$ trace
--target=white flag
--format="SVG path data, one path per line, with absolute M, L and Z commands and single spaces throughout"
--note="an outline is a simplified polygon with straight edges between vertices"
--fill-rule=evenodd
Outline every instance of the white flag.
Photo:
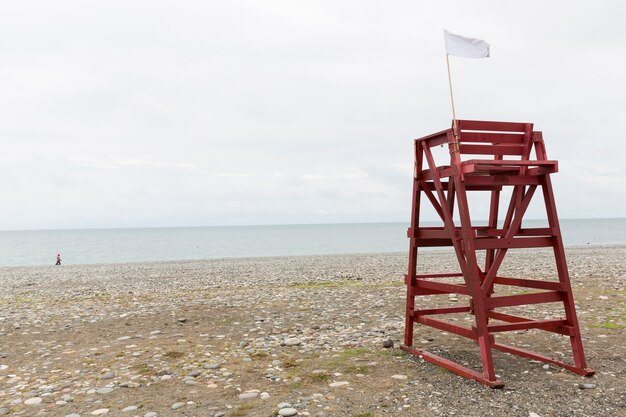
M 490 46 L 486 41 L 479 39 L 466 37 L 448 32 L 447 30 L 444 30 L 444 37 L 446 50 L 446 54 L 470 58 L 483 58 L 491 56 L 489 50 Z

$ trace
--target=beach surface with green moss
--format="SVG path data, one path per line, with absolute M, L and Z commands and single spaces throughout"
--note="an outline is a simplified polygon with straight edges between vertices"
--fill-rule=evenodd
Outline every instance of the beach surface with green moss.
M 0 268 L 0 415 L 31 416 L 268 416 L 277 415 L 361 417 L 370 416 L 626 416 L 626 246 L 571 248 L 566 251 L 589 366 L 596 370 L 596 376 L 587 379 L 551 366 L 494 351 L 495 370 L 506 386 L 495 391 L 401 352 L 404 330 L 406 253 L 384 254 L 253 258 L 78 266 Z M 416 325 L 415 344 L 479 370 L 478 348 L 471 341 Z M 548 279 L 556 276 L 550 251 L 520 251 L 506 255 L 502 275 Z M 497 339 L 567 361 L 571 358 L 568 338 L 539 331 L 505 333 Z M 428 252 L 419 257 L 421 272 L 456 272 L 452 253 Z M 559 317 L 562 309 L 555 303 L 516 308 L 531 317 Z M 426 307 L 436 303 L 463 305 L 464 296 L 418 299 Z M 471 317 L 461 315 L 452 318 L 471 327 Z

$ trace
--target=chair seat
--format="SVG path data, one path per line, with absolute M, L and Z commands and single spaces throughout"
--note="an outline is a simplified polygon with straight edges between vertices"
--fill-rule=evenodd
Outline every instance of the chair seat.
M 470 174 L 493 175 L 503 174 L 514 175 L 519 175 L 524 171 L 524 175 L 543 175 L 558 172 L 558 162 L 551 160 L 491 160 L 471 159 L 461 163 L 463 174 Z

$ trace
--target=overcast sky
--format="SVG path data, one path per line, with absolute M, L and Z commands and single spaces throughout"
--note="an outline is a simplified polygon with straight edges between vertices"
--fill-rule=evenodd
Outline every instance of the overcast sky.
M 484 39 L 492 45 L 490 59 L 450 58 L 458 118 L 532 122 L 543 131 L 549 157 L 560 161 L 560 172 L 553 176 L 560 218 L 623 217 L 626 206 L 626 5 L 616 1 L 356 1 L 294 0 L 122 1 L 2 1 L 0 4 L 0 189 L 2 193 L 0 229 L 17 229 L 409 221 L 413 139 L 449 127 L 451 118 L 442 30 Z

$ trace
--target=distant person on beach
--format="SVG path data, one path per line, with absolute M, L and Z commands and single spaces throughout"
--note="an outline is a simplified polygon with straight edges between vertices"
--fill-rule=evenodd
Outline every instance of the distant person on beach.
M 57 254 L 56 261 L 56 265 L 61 265 L 61 259 L 60 254 Z

